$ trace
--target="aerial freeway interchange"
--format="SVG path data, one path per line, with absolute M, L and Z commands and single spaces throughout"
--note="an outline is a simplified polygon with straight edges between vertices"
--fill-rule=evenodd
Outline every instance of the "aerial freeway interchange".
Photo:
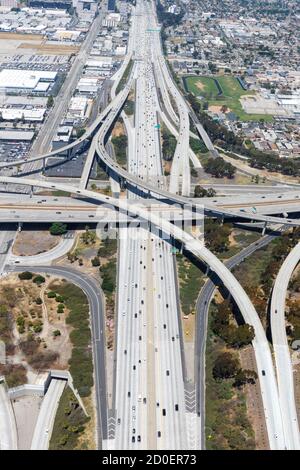
M 260 320 L 251 301 L 239 283 L 222 262 L 205 247 L 202 242 L 181 228 L 161 218 L 138 203 L 140 197 L 155 198 L 163 204 L 188 204 L 197 209 L 200 203 L 190 198 L 190 159 L 193 164 L 194 157 L 189 146 L 189 108 L 173 81 L 163 56 L 155 11 L 152 3 L 138 0 L 133 17 L 128 56 L 121 71 L 133 60 L 133 66 L 127 82 L 122 91 L 114 97 L 108 106 L 80 139 L 71 144 L 70 149 L 82 145 L 87 139 L 91 139 L 90 148 L 79 186 L 49 182 L 39 177 L 0 177 L 0 183 L 61 190 L 89 198 L 100 206 L 107 203 L 116 209 L 137 217 L 146 222 L 147 230 L 137 227 L 121 228 L 119 265 L 116 357 L 117 361 L 114 400 L 113 433 L 103 443 L 103 447 L 114 449 L 140 448 L 177 449 L 200 449 L 200 428 L 205 425 L 205 417 L 199 414 L 200 407 L 186 411 L 186 381 L 174 266 L 169 240 L 177 240 L 183 248 L 205 263 L 212 272 L 216 273 L 232 296 L 246 322 L 253 326 L 256 335 L 253 341 L 270 449 L 300 449 L 300 443 L 295 398 L 290 388 L 287 394 L 280 375 L 285 371 L 289 378 L 289 384 L 293 384 L 293 374 L 289 353 L 281 354 L 280 347 L 274 349 L 277 376 L 274 369 L 270 347 Z M 128 137 L 128 158 L 127 171 L 120 167 L 107 153 L 105 145 L 112 126 L 135 84 L 135 123 L 124 120 Z M 109 175 L 126 188 L 130 205 L 126 200 L 106 196 L 87 189 L 89 177 L 96 154 Z M 220 207 L 216 203 L 205 201 L 204 213 L 211 216 L 228 217 L 289 226 L 300 226 L 300 220 L 249 212 L 241 212 L 235 208 Z M 161 152 L 157 124 L 159 116 L 166 119 L 166 125 L 173 130 L 177 140 L 169 187 L 162 173 Z M 285 338 L 284 323 L 279 325 L 275 318 L 272 324 Z M 31 160 L 47 162 L 47 158 L 58 152 L 51 152 Z M 213 146 L 204 130 L 200 128 L 201 135 L 208 147 Z M 161 108 L 157 90 L 159 86 L 167 115 Z M 119 72 L 113 88 L 114 93 L 121 76 Z M 172 106 L 170 94 L 176 104 L 178 116 Z M 21 161 L 1 166 L 20 166 Z M 165 234 L 164 241 L 159 238 L 158 233 Z M 284 313 L 284 305 L 279 310 Z M 178 195 L 181 188 L 182 196 Z

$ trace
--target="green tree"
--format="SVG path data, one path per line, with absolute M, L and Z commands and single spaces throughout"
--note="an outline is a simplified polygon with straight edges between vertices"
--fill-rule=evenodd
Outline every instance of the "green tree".
M 47 293 L 47 297 L 50 298 L 55 298 L 56 297 L 56 293 L 52 291 L 50 291 Z
M 86 132 L 84 128 L 80 128 L 76 130 L 76 135 L 77 139 L 78 139 L 83 136 L 84 133 Z
M 17 318 L 16 323 L 18 328 L 18 332 L 21 334 L 23 334 L 25 331 L 25 318 L 21 315 L 20 314 Z
M 50 95 L 49 97 L 48 95 L 47 104 L 47 108 L 51 108 L 52 107 L 54 103 L 54 99 L 52 95 Z
M 92 266 L 96 267 L 100 266 L 100 261 L 99 257 L 95 257 L 91 260 Z
M 218 355 L 214 363 L 213 370 L 213 377 L 216 379 L 225 379 L 234 377 L 239 369 L 239 362 L 238 358 L 234 355 L 228 352 L 225 352 Z
M 255 371 L 246 369 L 245 370 L 241 369 L 240 369 L 235 376 L 234 386 L 238 387 L 242 387 L 244 385 L 248 383 L 255 383 L 255 382 L 257 378 L 257 374 Z
M 67 226 L 68 225 L 60 222 L 54 222 L 50 227 L 49 231 L 50 233 L 50 234 L 55 236 L 64 234 L 68 231 Z
M 33 282 L 39 285 L 45 282 L 45 277 L 44 277 L 41 275 L 37 275 L 37 276 L 33 278 Z

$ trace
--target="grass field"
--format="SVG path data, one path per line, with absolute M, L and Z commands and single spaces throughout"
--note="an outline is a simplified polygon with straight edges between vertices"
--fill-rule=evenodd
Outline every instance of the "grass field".
M 231 111 L 235 113 L 241 121 L 256 120 L 264 119 L 266 121 L 272 121 L 273 117 L 271 115 L 257 114 L 247 114 L 243 109 L 240 102 L 240 98 L 245 95 L 250 95 L 255 93 L 249 90 L 244 90 L 236 78 L 232 76 L 226 76 L 224 75 L 216 77 L 222 92 L 220 93 L 215 81 L 212 77 L 192 76 L 186 77 L 185 81 L 187 89 L 196 96 L 205 98 L 208 102 L 210 106 L 220 106 L 218 107 L 226 106 Z
M 197 298 L 199 294 L 201 288 L 204 282 L 204 275 L 201 270 L 190 261 L 183 257 L 182 255 L 178 254 L 176 258 L 177 258 L 178 273 L 180 286 L 180 298 L 181 306 L 182 310 L 185 315 L 189 315 L 191 312 L 195 313 L 195 309 Z

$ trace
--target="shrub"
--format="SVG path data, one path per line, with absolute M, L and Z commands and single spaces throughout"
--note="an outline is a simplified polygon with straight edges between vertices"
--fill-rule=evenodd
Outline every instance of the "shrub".
M 47 293 L 47 297 L 50 298 L 55 298 L 56 297 L 56 293 L 52 291 L 50 291 Z
M 60 314 L 64 312 L 64 308 L 65 308 L 64 304 L 59 304 L 57 308 L 57 313 Z
M 32 326 L 35 333 L 40 333 L 42 331 L 43 327 L 43 323 L 42 321 L 38 319 L 39 320 L 35 320 Z
M 33 282 L 39 285 L 45 282 L 45 278 L 43 276 L 39 275 L 35 277 L 34 276 Z
M 24 272 L 20 273 L 19 272 L 18 276 L 20 280 L 31 280 L 33 278 L 33 274 L 31 272 L 27 271 Z
M 50 226 L 49 230 L 50 234 L 55 236 L 64 234 L 68 231 L 67 224 L 66 224 L 59 222 L 55 222 Z
M 100 261 L 99 257 L 95 257 L 91 260 L 92 266 L 96 267 L 100 266 Z
M 232 354 L 228 352 L 224 352 L 217 357 L 214 364 L 213 371 L 213 377 L 216 379 L 225 379 L 234 377 L 240 368 L 238 358 Z
M 21 315 L 20 314 L 17 318 L 16 323 L 17 323 L 18 331 L 21 335 L 22 334 L 25 332 L 25 320 L 23 316 Z

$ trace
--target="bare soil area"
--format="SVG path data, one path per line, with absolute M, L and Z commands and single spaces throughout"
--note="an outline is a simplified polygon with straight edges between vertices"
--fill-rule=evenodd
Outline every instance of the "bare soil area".
M 259 381 L 256 380 L 255 384 L 249 384 L 245 386 L 245 392 L 247 400 L 247 413 L 255 434 L 256 450 L 269 450 L 269 445 L 267 431 L 265 421 L 264 412 Z M 240 356 L 242 369 L 253 370 L 257 372 L 255 357 L 252 346 L 248 346 L 247 348 L 240 350 Z
M 43 35 L 35 34 L 26 34 L 10 32 L 0 32 L 0 39 L 27 41 L 42 41 L 43 39 Z
M 49 44 L 45 43 L 35 44 L 26 43 L 24 42 L 19 45 L 18 49 L 33 49 L 39 54 L 46 54 L 63 55 L 67 55 L 78 52 L 79 48 L 75 46 L 69 46 L 54 44 Z
M 39 254 L 48 251 L 53 248 L 61 241 L 61 237 L 51 235 L 48 230 L 44 230 L 40 231 L 22 230 L 24 231 L 18 232 L 12 251 L 14 255 L 19 256 L 30 256 Z
M 205 88 L 204 84 L 199 80 L 200 81 L 195 82 L 195 86 L 200 90 L 204 90 Z
M 49 360 L 45 369 L 54 368 L 63 369 L 68 368 L 68 361 L 71 356 L 72 345 L 69 338 L 69 334 L 71 330 L 70 326 L 66 324 L 66 318 L 69 312 L 66 307 L 62 313 L 57 313 L 59 303 L 54 299 L 48 298 L 47 293 L 49 289 L 49 284 L 55 279 L 49 276 L 45 277 L 45 282 L 39 285 L 30 280 L 20 280 L 18 274 L 12 274 L 2 279 L 0 290 L 1 305 L 5 305 L 8 310 L 9 308 L 11 323 L 11 331 L 15 348 L 13 356 L 10 357 L 10 362 L 14 364 L 22 363 L 28 371 L 38 370 L 40 368 L 39 361 L 46 354 Z M 28 343 L 29 339 L 32 343 L 31 346 L 22 347 L 22 343 Z M 54 336 L 54 331 L 59 331 L 60 335 Z
M 117 121 L 112 131 L 112 137 L 120 137 L 118 136 L 124 135 L 124 129 L 123 124 L 119 121 Z

